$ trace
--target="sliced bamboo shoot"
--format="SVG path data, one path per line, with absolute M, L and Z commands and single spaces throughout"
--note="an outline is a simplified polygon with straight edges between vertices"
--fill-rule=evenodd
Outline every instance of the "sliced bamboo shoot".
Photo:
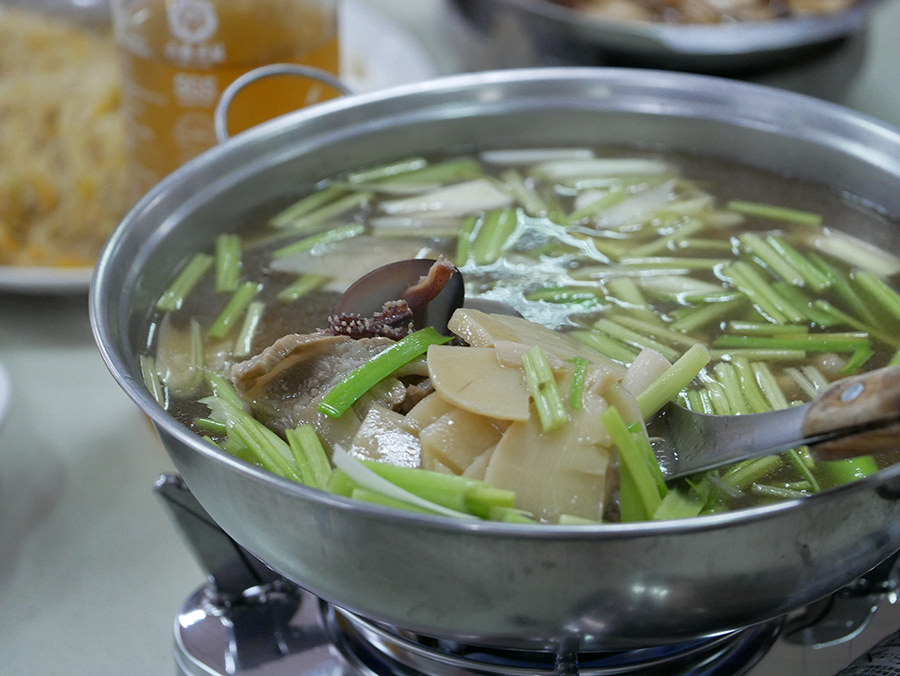
M 473 463 L 476 458 L 498 443 L 507 424 L 500 425 L 495 421 L 462 409 L 454 409 L 444 415 L 420 432 L 419 437 L 422 445 L 423 453 L 428 453 L 439 462 L 452 470 L 456 474 L 461 474 Z
M 351 454 L 361 458 L 374 460 L 405 467 L 419 468 L 421 449 L 419 440 L 407 430 L 403 415 L 374 404 L 369 410 L 352 442 Z
M 583 357 L 595 364 L 606 366 L 619 377 L 624 376 L 624 368 L 586 345 L 564 333 L 558 332 L 522 318 L 508 315 L 492 314 L 469 308 L 462 308 L 455 311 L 449 323 L 450 330 L 473 347 L 494 347 L 497 342 L 508 341 L 522 343 L 528 346 L 539 345 L 548 353 L 564 360 L 577 356 Z
M 435 389 L 444 399 L 460 408 L 492 418 L 523 421 L 529 419 L 529 392 L 522 369 L 510 366 L 503 366 L 497 358 L 495 350 L 490 348 L 446 346 L 430 346 L 427 354 L 430 376 Z

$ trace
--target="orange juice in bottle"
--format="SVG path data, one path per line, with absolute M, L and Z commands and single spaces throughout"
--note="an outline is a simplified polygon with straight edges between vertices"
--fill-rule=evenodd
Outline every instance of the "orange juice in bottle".
M 139 196 L 177 167 L 215 144 L 214 109 L 223 90 L 239 76 L 260 66 L 276 63 L 290 63 L 314 66 L 335 75 L 339 73 L 339 51 L 335 0 L 114 0 L 113 11 L 122 72 L 122 101 L 128 135 L 135 196 Z M 337 95 L 337 91 L 317 81 L 288 76 L 259 79 L 240 92 L 229 107 L 228 128 L 231 135 L 277 116 Z

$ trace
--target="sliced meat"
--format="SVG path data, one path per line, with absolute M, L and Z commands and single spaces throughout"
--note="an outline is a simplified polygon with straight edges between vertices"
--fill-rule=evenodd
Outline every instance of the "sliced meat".
M 332 336 L 321 334 L 291 334 L 280 339 L 253 358 L 232 367 L 232 380 L 243 399 L 256 409 L 265 411 L 266 424 L 277 431 L 292 428 L 302 424 L 310 424 L 324 437 L 346 442 L 353 438 L 359 428 L 359 420 L 354 412 L 349 412 L 339 419 L 333 419 L 320 413 L 316 407 L 323 397 L 344 377 L 392 345 L 395 341 L 385 338 L 376 338 L 355 340 L 345 336 Z M 388 405 L 395 405 L 393 387 L 382 390 L 389 401 Z

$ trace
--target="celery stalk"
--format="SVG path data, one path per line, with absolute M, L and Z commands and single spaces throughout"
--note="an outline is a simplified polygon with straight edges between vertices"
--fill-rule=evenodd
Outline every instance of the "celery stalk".
M 584 380 L 588 361 L 581 357 L 575 357 L 566 361 L 574 363 L 573 375 L 569 398 L 569 404 L 572 409 L 577 410 L 581 410 L 583 406 L 582 398 L 584 386 Z
M 809 332 L 808 326 L 790 324 L 778 325 L 762 322 L 741 321 L 731 321 L 728 323 L 727 330 L 732 333 L 747 335 L 757 335 L 772 336 L 780 334 L 802 334 Z
M 714 414 L 719 415 L 730 415 L 734 414 L 724 388 L 718 381 L 709 381 L 704 384 Z
M 801 286 L 805 285 L 806 280 L 794 267 L 791 262 L 779 253 L 770 243 L 754 232 L 747 232 L 737 237 L 742 245 L 754 256 L 761 260 L 774 274 L 790 284 Z
M 811 492 L 819 492 L 821 488 L 816 478 L 802 456 L 799 450 L 793 449 L 782 454 L 787 457 L 796 471 L 805 481 L 809 483 Z
M 181 271 L 157 301 L 157 308 L 162 311 L 172 311 L 180 309 L 187 295 L 214 264 L 214 257 L 207 254 L 199 253 L 194 256 Z
M 714 366 L 714 370 L 717 380 L 722 386 L 728 401 L 731 414 L 747 414 L 751 412 L 748 404 L 744 396 L 737 374 L 733 365 L 725 362 L 720 362 Z
M 775 455 L 741 463 L 731 468 L 721 476 L 721 480 L 728 485 L 738 488 L 745 489 L 780 466 L 783 462 L 781 456 Z
M 209 389 L 215 397 L 221 399 L 234 408 L 239 410 L 242 409 L 244 402 L 237 393 L 232 384 L 227 381 L 224 377 L 208 369 L 204 370 L 204 379 Z
M 620 316 L 615 317 L 616 323 L 657 340 L 665 341 L 670 344 L 682 348 L 688 349 L 701 341 L 681 331 L 669 329 L 663 325 L 659 325 L 629 316 Z
M 480 480 L 415 468 L 403 467 L 375 461 L 361 460 L 364 465 L 385 479 L 397 486 L 426 500 L 460 512 L 467 512 L 486 519 L 490 508 L 494 506 L 505 507 L 514 507 L 515 495 L 513 491 L 496 488 Z
M 874 325 L 880 325 L 878 319 L 851 286 L 842 272 L 815 252 L 811 252 L 808 256 L 810 260 L 829 280 L 833 288 L 844 302 L 846 306 L 859 315 L 862 320 Z
M 769 368 L 767 363 L 763 362 L 754 362 L 752 365 L 756 380 L 766 397 L 772 409 L 778 410 L 783 409 L 788 407 L 788 403 L 774 376 Z
M 363 234 L 366 230 L 363 224 L 352 223 L 328 230 L 318 234 L 309 236 L 275 250 L 272 254 L 273 259 L 280 259 L 298 253 L 310 250 L 317 246 L 331 244 Z
M 833 317 L 822 311 L 815 304 L 802 290 L 783 281 L 779 281 L 772 285 L 774 290 L 784 299 L 804 315 L 807 320 L 819 325 L 820 327 L 827 328 L 837 323 Z
M 426 352 L 429 346 L 449 342 L 452 337 L 442 336 L 432 327 L 426 327 L 404 338 L 349 374 L 325 395 L 317 407 L 319 411 L 331 417 L 339 417 L 374 385 L 414 358 Z
M 851 482 L 869 475 L 878 471 L 878 467 L 874 460 L 871 456 L 861 456 L 863 457 L 852 458 L 841 460 L 820 462 L 820 465 L 830 478 L 834 484 L 842 484 Z
M 247 413 L 237 417 L 229 426 L 229 436 L 234 435 L 249 449 L 253 452 L 263 467 L 274 474 L 302 483 L 302 478 L 298 469 L 286 458 L 291 456 L 290 449 L 284 441 Z
M 762 497 L 769 497 L 780 501 L 782 500 L 799 499 L 807 497 L 807 493 L 791 489 L 782 487 L 753 483 L 750 487 L 750 493 Z
M 151 395 L 162 408 L 167 408 L 166 397 L 166 393 L 160 378 L 156 370 L 155 358 L 142 354 L 139 360 L 142 377 L 147 388 Z
M 671 324 L 672 329 L 689 333 L 697 330 L 714 322 L 718 319 L 730 313 L 746 301 L 742 298 L 723 302 L 713 302 L 691 309 L 691 311 L 679 316 L 677 320 Z
M 854 282 L 878 303 L 883 310 L 896 320 L 900 320 L 900 295 L 881 279 L 869 271 L 858 269 L 853 272 L 852 278 Z
M 601 419 L 618 449 L 620 462 L 620 489 L 621 517 L 623 522 L 650 520 L 662 503 L 662 498 L 658 484 L 649 465 L 646 453 L 636 442 L 632 433 L 628 428 L 615 406 L 609 406 L 601 415 Z
M 869 339 L 862 337 L 850 337 L 842 336 L 838 338 L 831 337 L 827 334 L 804 334 L 796 336 L 789 336 L 775 337 L 723 335 L 715 339 L 712 346 L 726 348 L 733 347 L 740 348 L 800 350 L 818 352 L 853 352 L 870 344 Z
M 625 311 L 627 313 L 643 320 L 647 323 L 658 326 L 662 326 L 662 320 L 651 309 L 634 279 L 630 277 L 624 276 L 622 277 L 614 277 L 607 281 L 606 285 L 609 291 L 608 297 L 618 301 Z
M 301 425 L 296 428 L 286 430 L 285 435 L 298 467 L 304 484 L 324 490 L 327 486 L 332 470 L 331 466 L 325 451 L 314 429 L 309 425 Z
M 541 346 L 535 345 L 528 350 L 522 355 L 522 359 L 526 380 L 544 432 L 550 432 L 560 428 L 569 420 L 557 387 L 552 369 Z
M 495 262 L 499 259 L 508 240 L 515 230 L 518 224 L 516 210 L 508 208 L 495 210 L 486 214 L 475 235 L 474 241 L 471 246 L 472 257 L 478 265 L 488 265 Z
M 359 501 L 422 514 L 434 515 L 438 515 L 439 512 L 392 497 L 383 494 L 369 489 L 357 487 L 352 489 L 349 497 Z
M 468 216 L 465 221 L 458 235 L 455 262 L 457 266 L 464 266 L 470 257 L 471 241 L 472 236 L 479 219 L 475 216 Z
M 231 328 L 240 318 L 255 296 L 262 289 L 262 284 L 248 281 L 241 284 L 223 309 L 207 330 L 207 335 L 211 338 L 223 338 L 227 335 Z
M 529 186 L 519 172 L 513 169 L 503 172 L 500 177 L 504 183 L 504 188 L 514 196 L 528 214 L 534 216 L 548 213 L 550 209 L 548 204 L 533 190 Z
M 806 225 L 821 225 L 822 221 L 821 215 L 809 212 L 742 200 L 732 200 L 727 203 L 726 208 L 732 211 L 748 215 L 798 223 Z
M 745 294 L 765 317 L 773 323 L 782 324 L 786 322 L 787 318 L 772 298 L 772 293 L 765 284 L 760 284 L 757 279 L 746 273 L 750 266 L 739 261 L 729 265 L 722 269 L 721 274 L 736 288 Z
M 354 489 L 359 488 L 357 484 L 347 473 L 340 469 L 334 468 L 331 473 L 324 489 L 334 494 L 346 497 L 351 497 Z
M 696 218 L 690 218 L 685 222 L 674 232 L 668 235 L 657 238 L 646 244 L 631 248 L 629 252 L 631 256 L 640 257 L 650 256 L 669 249 L 677 243 L 699 232 L 705 228 L 705 222 Z
M 827 314 L 833 318 L 835 324 L 846 324 L 855 329 L 869 334 L 873 337 L 885 343 L 894 347 L 900 347 L 900 340 L 897 339 L 876 327 L 851 316 L 837 308 L 826 300 L 820 299 L 814 302 L 814 306 L 822 313 Z
M 510 523 L 533 524 L 537 523 L 532 514 L 523 510 L 501 506 L 495 506 L 490 508 L 488 518 L 489 520 L 494 521 Z
M 297 300 L 305 296 L 312 291 L 322 285 L 328 280 L 327 276 L 316 274 L 300 274 L 297 279 L 278 293 L 276 299 L 282 302 L 289 302 Z
M 807 285 L 818 291 L 823 291 L 831 286 L 831 280 L 804 256 L 789 244 L 783 236 L 769 235 L 766 239 L 770 246 L 792 265 L 801 275 Z
M 379 186 L 394 186 L 446 184 L 467 180 L 471 180 L 482 177 L 484 173 L 483 167 L 478 161 L 468 158 L 461 158 L 433 164 L 387 177 L 378 181 Z
M 604 318 L 597 321 L 593 326 L 598 330 L 617 340 L 636 347 L 639 349 L 648 348 L 654 349 L 671 361 L 675 360 L 679 357 L 680 352 L 651 338 L 633 330 L 623 326 L 609 319 Z
M 693 380 L 710 361 L 710 354 L 706 346 L 699 343 L 692 347 L 676 361 L 658 378 L 649 386 L 637 396 L 636 400 L 645 419 L 657 412 L 663 405 L 672 399 Z
M 331 201 L 347 192 L 344 187 L 336 185 L 330 185 L 303 198 L 282 211 L 270 220 L 270 225 L 277 227 L 282 227 L 305 216 Z
M 567 225 L 574 224 L 587 218 L 604 209 L 612 207 L 625 199 L 628 195 L 622 190 L 612 190 L 593 202 L 565 217 Z
M 757 348 L 729 348 L 727 349 L 711 349 L 710 352 L 712 359 L 724 361 L 733 361 L 739 358 L 745 358 L 757 361 L 761 361 L 776 362 L 774 361 L 791 362 L 800 361 L 806 357 L 806 352 L 801 349 L 795 349 L 791 350 L 785 349 Z
M 765 398 L 760 388 L 756 379 L 755 374 L 748 359 L 744 357 L 738 357 L 733 362 L 743 395 L 753 413 L 760 413 L 772 410 Z
M 856 350 L 851 356 L 840 370 L 840 374 L 845 376 L 853 373 L 860 368 L 874 355 L 874 350 L 867 345 Z
M 353 192 L 353 193 L 342 196 L 322 206 L 299 217 L 295 216 L 291 218 L 278 217 L 270 223 L 276 227 L 299 232 L 312 230 L 321 226 L 329 220 L 361 205 L 373 196 L 371 192 Z
M 683 518 L 688 518 L 698 516 L 702 511 L 705 501 L 701 499 L 691 491 L 678 488 L 679 489 L 670 490 L 663 499 L 659 507 L 652 516 L 652 520 L 665 520 Z
M 252 301 L 248 306 L 242 327 L 235 342 L 234 357 L 246 357 L 251 354 L 253 342 L 256 332 L 265 311 L 265 304 L 261 301 Z
M 427 160 L 421 157 L 411 157 L 355 172 L 347 176 L 347 182 L 354 184 L 362 184 L 385 179 L 397 176 L 425 168 L 428 164 Z
M 745 302 L 742 298 L 738 300 L 730 300 L 723 303 L 710 303 L 693 308 L 678 317 L 671 325 L 672 329 L 689 333 L 705 326 L 728 314 Z
M 236 290 L 239 282 L 241 267 L 241 259 L 242 253 L 240 237 L 236 234 L 223 234 L 217 237 L 215 244 L 215 267 L 216 277 L 215 288 L 217 293 L 230 293 Z
M 593 286 L 544 287 L 535 291 L 531 292 L 525 294 L 525 299 L 531 301 L 541 301 L 555 303 L 576 303 L 588 301 L 592 301 L 597 302 L 599 297 L 603 295 L 603 288 L 598 285 Z
M 625 364 L 630 364 L 638 354 L 639 352 L 631 347 L 599 331 L 589 330 L 577 330 L 570 332 L 570 336 L 615 361 Z

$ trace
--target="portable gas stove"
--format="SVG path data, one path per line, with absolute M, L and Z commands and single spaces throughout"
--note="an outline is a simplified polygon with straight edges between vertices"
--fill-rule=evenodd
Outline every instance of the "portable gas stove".
M 175 621 L 175 662 L 179 676 L 609 676 L 832 676 L 840 671 L 841 676 L 900 676 L 900 632 L 891 635 L 874 650 L 869 648 L 881 638 L 900 628 L 900 606 L 897 602 L 899 552 L 850 586 L 791 615 L 748 628 L 668 646 L 609 652 L 576 652 L 563 645 L 558 652 L 508 650 L 468 645 L 419 635 L 366 619 L 324 602 L 269 569 L 230 538 L 212 520 L 177 475 L 163 475 L 154 486 L 209 579 L 185 601 Z

